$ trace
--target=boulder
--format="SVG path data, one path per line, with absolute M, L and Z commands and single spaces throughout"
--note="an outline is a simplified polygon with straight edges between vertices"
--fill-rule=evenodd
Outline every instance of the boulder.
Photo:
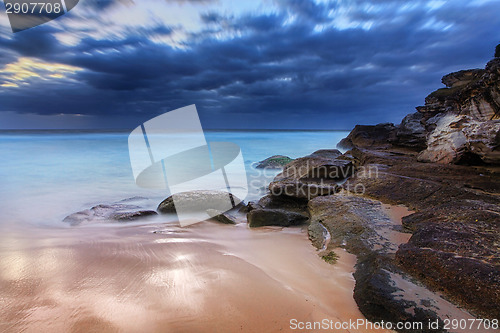
M 337 182 L 352 175 L 354 171 L 354 166 L 351 160 L 336 159 L 343 154 L 339 151 L 335 149 L 333 150 L 319 150 L 305 157 L 297 159 L 287 165 L 281 173 L 276 176 L 269 186 L 269 190 L 273 196 L 286 196 L 304 199 L 309 199 L 318 196 L 334 193 L 338 189 Z
M 209 209 L 214 209 L 220 211 L 227 211 L 228 199 L 236 206 L 241 205 L 242 201 L 231 193 L 220 191 L 199 190 L 195 191 L 184 192 L 175 194 L 175 200 L 178 204 L 182 204 L 184 209 L 191 209 L 194 211 L 205 211 Z M 172 213 L 176 213 L 173 196 L 169 196 L 158 205 L 157 211 L 162 214 Z
M 390 142 L 394 141 L 396 137 L 396 127 L 391 123 L 381 123 L 383 124 L 371 125 L 356 125 L 349 135 L 338 143 L 337 147 L 343 149 L 351 149 L 355 147 L 362 148 L 385 148 L 390 146 Z
M 284 166 L 293 161 L 290 157 L 281 155 L 275 155 L 259 162 L 256 166 L 256 168 L 279 169 L 282 169 Z
M 247 219 L 250 227 L 273 226 L 281 226 L 286 227 L 298 225 L 305 223 L 308 219 L 308 216 L 306 215 L 282 209 L 268 209 L 258 208 L 250 211 L 247 215 Z
M 140 219 L 157 215 L 156 212 L 149 210 L 138 210 L 139 206 L 124 204 L 113 204 L 109 205 L 101 204 L 90 208 L 67 216 L 63 221 L 71 224 L 72 225 L 77 225 L 83 223 L 110 221 L 121 221 L 119 222 L 134 221 Z

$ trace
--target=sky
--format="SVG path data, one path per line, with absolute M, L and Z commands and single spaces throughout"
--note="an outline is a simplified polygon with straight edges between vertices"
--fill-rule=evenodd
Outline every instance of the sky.
M 79 4 L 68 13 L 48 23 L 17 33 L 12 33 L 4 6 L 0 4 L 0 129 L 23 129 L 132 128 L 162 113 L 196 103 L 203 127 L 215 129 L 351 129 L 355 124 L 399 123 L 406 114 L 413 112 L 430 92 L 442 86 L 441 77 L 450 72 L 472 68 L 482 68 L 493 56 L 495 46 L 500 42 L 500 0 L 415 0 L 411 1 L 391 0 L 155 0 L 80 0 Z

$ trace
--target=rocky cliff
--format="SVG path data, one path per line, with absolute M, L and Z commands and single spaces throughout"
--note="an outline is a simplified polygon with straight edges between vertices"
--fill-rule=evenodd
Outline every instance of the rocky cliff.
M 406 116 L 397 127 L 390 124 L 383 124 L 372 126 L 357 126 L 346 139 L 338 145 L 342 148 L 385 148 L 389 145 L 411 148 L 419 152 L 418 161 L 423 162 L 434 162 L 448 164 L 500 164 L 500 57 L 497 46 L 496 57 L 488 63 L 484 69 L 463 70 L 446 75 L 441 79 L 446 88 L 438 89 L 426 97 L 424 106 L 417 107 L 417 112 Z

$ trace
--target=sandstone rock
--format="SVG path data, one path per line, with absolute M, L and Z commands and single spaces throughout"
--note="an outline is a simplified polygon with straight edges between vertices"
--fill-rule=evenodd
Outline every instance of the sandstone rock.
M 264 160 L 259 162 L 256 166 L 256 168 L 261 168 L 278 169 L 282 169 L 284 166 L 293 161 L 290 157 L 281 155 L 274 155 Z
M 175 194 L 176 198 L 176 203 L 183 205 L 183 208 L 190 209 L 190 207 L 194 211 L 205 211 L 209 209 L 213 209 L 221 211 L 227 211 L 228 200 L 231 200 L 235 206 L 241 205 L 241 200 L 228 192 L 218 191 L 198 190 L 200 191 L 192 191 Z M 160 203 L 157 209 L 158 212 L 163 214 L 176 212 L 173 196 L 170 196 Z
M 425 128 L 427 136 L 427 149 L 422 153 L 418 160 L 425 162 L 478 164 L 479 163 L 500 164 L 499 147 L 498 139 L 500 114 L 500 58 L 495 58 L 489 62 L 484 69 L 465 70 L 449 74 L 443 77 L 442 82 L 447 86 L 432 93 L 425 99 L 425 105 L 416 108 L 422 115 L 421 123 Z
M 336 158 L 342 155 L 340 151 L 336 150 L 319 150 L 310 155 L 296 160 L 286 166 L 282 173 L 278 174 L 268 187 L 272 195 L 277 196 L 287 196 L 308 199 L 318 196 L 330 194 L 335 192 L 337 188 L 337 182 L 341 179 L 348 177 L 354 172 L 354 166 L 352 162 L 347 160 L 341 160 Z
M 273 226 L 281 226 L 286 227 L 298 225 L 305 223 L 309 219 L 306 215 L 281 209 L 263 209 L 259 208 L 251 211 L 247 214 L 247 219 L 250 227 Z
M 418 158 L 419 161 L 424 162 L 453 163 L 457 163 L 466 150 L 467 140 L 462 130 L 463 128 L 463 117 L 456 115 L 445 115 L 438 120 L 437 126 L 430 134 L 427 143 L 427 149 L 421 152 Z
M 315 236 L 316 247 L 323 243 L 316 238 L 321 236 L 320 223 L 327 228 L 331 236 L 329 248 L 341 246 L 357 256 L 358 261 L 354 275 L 356 282 L 354 293 L 354 297 L 360 309 L 367 318 L 376 321 L 384 320 L 394 322 L 398 321 L 421 322 L 440 320 L 433 307 L 439 296 L 428 292 L 422 287 L 405 278 L 403 273 L 392 262 L 392 256 L 397 249 L 398 244 L 393 243 L 390 236 L 391 231 L 396 232 L 394 224 L 378 201 L 355 196 L 332 195 L 312 199 L 308 204 L 311 217 L 311 222 L 309 228 L 309 234 Z
M 364 125 L 356 125 L 355 127 L 348 136 L 340 141 L 337 146 L 342 149 L 351 149 L 355 147 L 362 148 L 381 148 L 388 147 L 391 141 L 394 141 L 396 136 L 396 127 L 391 123 L 385 123 L 372 126 Z
M 442 77 L 442 82 L 447 88 L 451 88 L 463 86 L 479 79 L 481 75 L 483 75 L 485 71 L 482 69 L 473 69 L 471 70 L 463 70 L 456 72 L 451 73 L 446 75 Z
M 398 264 L 432 289 L 443 292 L 449 299 L 488 318 L 498 317 L 500 306 L 499 284 L 500 268 L 500 258 L 498 251 L 500 228 L 500 201 L 498 197 L 500 180 L 500 173 L 494 168 L 471 167 L 459 165 L 417 163 L 414 154 L 400 155 L 393 155 L 390 150 L 384 151 L 353 150 L 353 155 L 363 162 L 363 166 L 376 165 L 380 171 L 370 176 L 359 172 L 342 186 L 348 190 L 357 185 L 363 185 L 365 195 L 389 203 L 403 204 L 418 212 L 402 219 L 405 229 L 413 231 L 413 235 L 407 245 L 402 245 L 396 253 Z M 315 214 L 311 214 L 311 222 L 315 221 Z M 333 230 L 332 239 L 336 239 Z M 340 208 L 336 208 L 340 212 L 344 211 Z M 486 298 L 490 302 L 482 302 Z M 340 223 L 339 230 L 343 230 Z
M 500 146 L 498 139 L 500 136 L 500 120 L 482 121 L 472 120 L 469 116 L 451 115 L 445 115 L 438 119 L 436 128 L 430 134 L 427 141 L 427 149 L 421 152 L 418 158 L 419 161 L 424 162 L 475 164 L 482 162 L 491 164 L 500 163 Z

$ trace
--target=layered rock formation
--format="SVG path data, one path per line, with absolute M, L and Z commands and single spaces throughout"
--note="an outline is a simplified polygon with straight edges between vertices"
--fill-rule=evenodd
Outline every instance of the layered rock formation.
M 374 148 L 383 149 L 392 146 L 407 147 L 419 152 L 418 160 L 422 162 L 434 162 L 446 164 L 466 164 L 470 165 L 489 164 L 500 164 L 500 58 L 497 51 L 496 57 L 488 63 L 484 69 L 463 70 L 446 75 L 441 79 L 446 88 L 439 89 L 426 97 L 424 106 L 417 107 L 417 112 L 406 116 L 398 126 L 390 124 L 381 124 L 373 126 L 365 126 L 357 125 L 347 138 L 338 143 L 340 148 L 349 149 L 356 147 L 361 148 Z

